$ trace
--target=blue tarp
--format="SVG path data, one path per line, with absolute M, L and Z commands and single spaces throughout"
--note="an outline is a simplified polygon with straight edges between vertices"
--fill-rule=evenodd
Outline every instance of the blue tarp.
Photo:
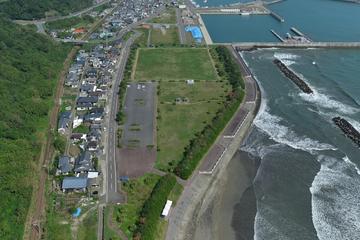
M 185 26 L 185 31 L 190 32 L 191 32 L 192 36 L 197 42 L 201 42 L 203 37 L 202 33 L 199 27 L 197 26 L 187 26 L 186 28 Z
M 77 208 L 76 210 L 72 215 L 74 218 L 79 217 L 81 212 L 81 208 Z

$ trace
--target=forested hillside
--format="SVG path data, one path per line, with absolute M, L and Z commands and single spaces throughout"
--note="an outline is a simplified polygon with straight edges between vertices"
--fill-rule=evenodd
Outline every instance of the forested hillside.
M 3 1 L 0 1 L 0 13 L 12 19 L 25 19 L 30 20 L 35 19 L 44 18 L 46 13 L 50 11 L 55 11 L 61 15 L 66 15 L 72 12 L 91 6 L 93 0 L 7 0 Z
M 52 104 L 52 97 L 62 64 L 70 47 L 55 43 L 46 37 L 20 26 L 0 18 L 0 147 L 0 239 L 22 239 L 24 224 L 32 195 L 33 181 L 37 176 L 36 167 L 38 163 L 41 145 L 41 140 L 48 125 L 48 113 Z

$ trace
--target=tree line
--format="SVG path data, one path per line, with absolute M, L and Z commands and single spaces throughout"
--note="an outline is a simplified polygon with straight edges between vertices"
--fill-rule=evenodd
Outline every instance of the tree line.
M 215 65 L 218 75 L 229 82 L 231 86 L 231 90 L 226 97 L 223 107 L 217 111 L 210 123 L 205 126 L 201 132 L 196 133 L 194 137 L 185 148 L 183 154 L 182 158 L 174 170 L 175 174 L 183 179 L 188 179 L 196 168 L 199 163 L 208 150 L 215 141 L 217 137 L 232 117 L 237 110 L 244 96 L 244 89 L 245 85 L 241 75 L 239 67 L 231 55 L 230 51 L 225 46 L 217 46 L 209 50 L 216 63 Z

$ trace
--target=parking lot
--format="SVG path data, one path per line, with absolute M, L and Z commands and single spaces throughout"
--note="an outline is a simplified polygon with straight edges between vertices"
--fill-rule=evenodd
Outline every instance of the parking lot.
M 150 83 L 132 83 L 128 85 L 126 95 L 124 107 L 125 121 L 122 138 L 122 146 L 131 148 L 144 147 L 152 147 L 154 144 L 154 122 L 155 100 L 156 88 L 154 83 L 148 82 Z

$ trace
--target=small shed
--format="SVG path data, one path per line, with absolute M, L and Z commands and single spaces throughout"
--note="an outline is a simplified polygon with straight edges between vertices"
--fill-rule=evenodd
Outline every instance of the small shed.
M 170 211 L 172 205 L 172 201 L 171 200 L 167 200 L 167 201 L 161 215 L 163 217 L 167 217 Z

